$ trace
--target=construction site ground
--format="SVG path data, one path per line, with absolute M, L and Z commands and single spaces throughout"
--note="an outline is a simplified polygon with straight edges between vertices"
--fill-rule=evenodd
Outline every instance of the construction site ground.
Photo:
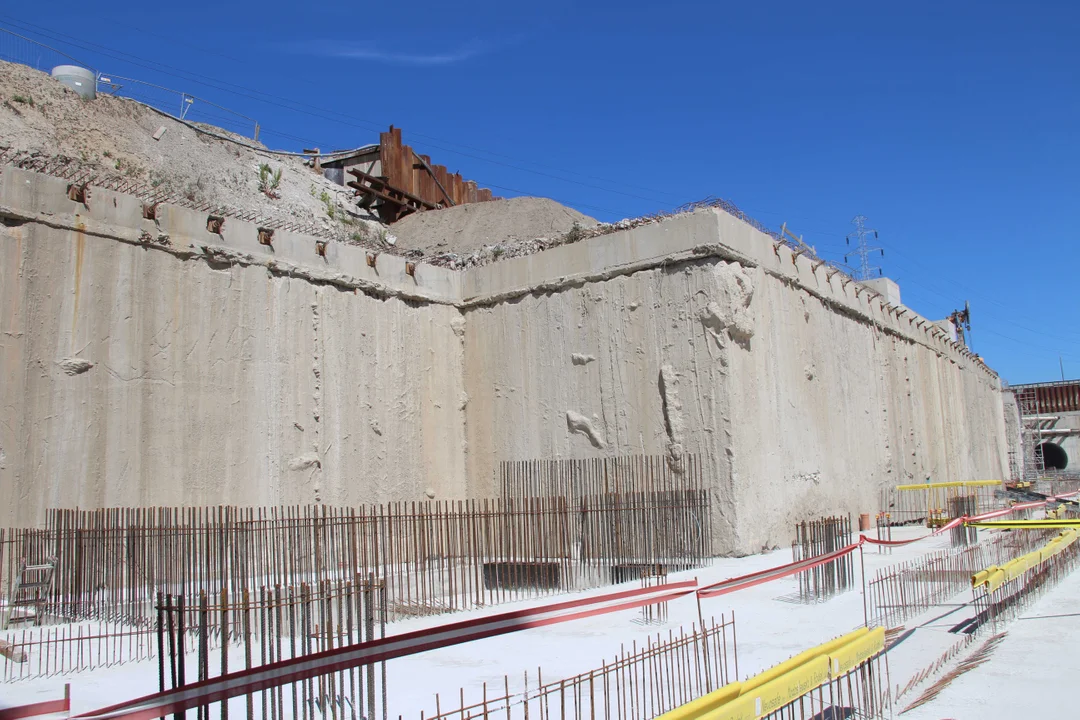
M 906 714 L 913 720 L 937 720 L 941 718 L 975 718 L 991 720 L 1022 717 L 1070 717 L 1076 711 L 1069 680 L 1080 674 L 1080 653 L 1078 649 L 1076 600 L 1080 595 L 1080 573 L 1074 572 L 1032 604 L 1004 629 L 1007 634 L 986 663 L 957 678 L 931 702 Z M 926 626 L 928 631 L 940 633 L 947 621 Z
M 389 661 L 387 670 L 391 717 L 416 718 L 433 715 L 436 694 L 441 695 L 443 708 L 456 707 L 462 687 L 466 702 L 479 702 L 485 682 L 489 692 L 501 691 L 509 674 L 511 692 L 520 691 L 526 670 L 534 686 L 538 667 L 546 683 L 598 668 L 636 641 L 639 647 L 658 634 L 666 639 L 669 631 L 698 622 L 698 608 L 692 596 L 668 603 L 668 621 L 645 625 L 640 611 L 627 611 L 488 639 Z M 1075 573 L 1024 612 L 1023 618 L 1005 626 L 1007 637 L 990 662 L 962 676 L 939 697 L 908 714 L 914 718 L 968 717 L 984 719 L 1012 718 L 1030 707 L 1030 697 L 1039 697 L 1044 716 L 1053 716 L 1068 704 L 1065 693 L 1052 691 L 1054 678 L 1068 677 L 1068 668 L 1080 669 L 1068 618 L 1057 620 L 1051 616 L 1066 613 L 1080 588 L 1080 573 Z M 808 648 L 855 629 L 863 623 L 863 605 L 857 552 L 853 589 L 816 605 L 791 602 L 799 587 L 794 576 L 702 602 L 704 619 L 735 615 L 740 679 L 747 678 Z M 72 712 L 88 711 L 157 690 L 157 662 L 152 660 L 75 675 L 7 684 L 0 707 L 49 699 L 62 693 L 64 683 L 72 682 Z M 969 590 L 903 624 L 914 632 L 887 654 L 890 684 L 895 692 L 964 637 L 948 630 L 973 613 Z M 707 568 L 674 574 L 668 580 L 696 579 L 703 585 L 791 562 L 791 549 L 779 549 L 753 556 L 717 559 Z M 867 544 L 864 554 L 868 582 L 877 570 L 951 546 L 947 535 L 940 535 L 885 553 Z M 387 635 L 553 602 L 550 596 L 466 613 L 421 618 L 389 624 Z M 985 629 L 966 650 L 903 696 L 893 709 L 896 715 L 965 656 L 983 644 L 993 633 Z M 924 527 L 894 528 L 894 541 L 928 535 Z M 557 600 L 612 592 L 604 590 L 555 596 Z M 235 648 L 229 665 L 242 668 L 242 648 Z M 237 697 L 229 707 L 242 718 L 245 699 Z M 1023 691 L 1002 679 L 1024 680 Z M 1047 693 L 1032 693 L 1031 688 L 1045 686 Z

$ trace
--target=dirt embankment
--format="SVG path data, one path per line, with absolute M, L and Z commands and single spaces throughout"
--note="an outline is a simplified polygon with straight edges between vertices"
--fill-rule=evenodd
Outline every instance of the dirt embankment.
M 0 147 L 52 156 L 66 156 L 99 176 L 126 178 L 196 203 L 240 208 L 266 218 L 308 226 L 344 241 L 378 241 L 383 227 L 355 208 L 351 189 L 336 185 L 304 165 L 302 158 L 278 155 L 243 146 L 257 144 L 216 127 L 202 126 L 206 134 L 130 99 L 102 94 L 88 102 L 46 74 L 23 65 L 0 62 Z M 216 139 L 207 133 L 234 138 L 238 142 Z M 262 165 L 269 165 L 269 172 L 259 173 Z
M 374 216 L 358 208 L 351 189 L 336 184 L 304 165 L 303 158 L 272 153 L 251 140 L 215 127 L 184 124 L 131 99 L 104 94 L 89 102 L 46 74 L 23 65 L 0 62 L 0 152 L 7 149 L 63 158 L 100 178 L 117 178 L 141 184 L 193 204 L 237 209 L 270 221 L 301 226 L 345 242 L 365 245 L 457 269 L 533 253 L 547 248 L 628 227 L 652 219 L 606 224 L 548 198 L 519 197 L 414 214 L 388 227 Z
M 576 229 L 583 230 L 598 226 L 597 220 L 550 199 L 529 197 L 518 197 L 464 205 L 410 215 L 393 225 L 391 230 L 397 241 L 397 247 L 404 251 L 420 251 L 429 256 L 471 256 L 487 248 L 498 256 L 498 247 L 505 252 L 522 241 L 550 241 L 562 238 Z

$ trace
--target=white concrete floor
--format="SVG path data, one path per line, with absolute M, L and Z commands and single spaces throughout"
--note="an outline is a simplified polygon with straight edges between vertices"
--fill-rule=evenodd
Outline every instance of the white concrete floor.
M 630 611 L 531 630 L 398 659 L 388 663 L 388 691 L 393 714 L 413 719 L 434 709 L 436 692 L 444 698 L 457 698 L 462 687 L 467 700 L 479 699 L 482 685 L 502 688 L 504 674 L 511 677 L 511 688 L 526 669 L 532 678 L 541 666 L 545 680 L 571 676 L 611 660 L 621 647 L 697 621 L 697 605 L 688 598 L 670 603 L 668 623 L 646 627 L 633 622 L 641 613 Z M 1031 717 L 1080 717 L 1068 714 L 1070 681 L 1080 670 L 1076 600 L 1080 595 L 1079 570 L 1050 591 L 1007 628 L 1008 636 L 988 663 L 963 676 L 934 701 L 902 717 L 916 718 L 1015 718 L 1025 710 Z M 705 616 L 736 613 L 740 678 L 751 676 L 805 649 L 852 630 L 864 622 L 858 563 L 856 558 L 855 589 L 817 605 L 802 605 L 783 600 L 798 588 L 792 577 L 703 602 Z M 156 690 L 156 660 L 69 676 L 0 684 L 0 707 L 59 697 L 66 681 L 72 684 L 73 711 L 85 712 Z M 966 591 L 904 625 L 915 633 L 889 654 L 890 677 L 894 690 L 964 637 L 947 631 L 972 614 L 970 591 Z M 702 585 L 791 561 L 790 549 L 746 557 L 718 559 L 710 567 L 671 576 L 671 580 L 697 577 Z M 868 546 L 865 552 L 867 577 L 876 571 L 949 546 L 947 534 L 882 554 Z M 564 594 L 449 616 L 422 618 L 391 624 L 390 635 L 449 622 L 567 599 Z M 898 528 L 894 539 L 927 535 L 926 528 Z M 899 710 L 916 698 L 931 680 L 903 697 Z M 974 650 L 991 635 L 985 632 L 966 651 Z M 582 594 L 610 592 L 609 588 Z
M 1014 720 L 1018 718 L 1080 718 L 1080 708 L 1076 696 L 1076 680 L 1080 673 L 1080 571 L 1075 571 L 1025 610 L 1018 619 L 1006 626 L 1006 637 L 985 663 L 957 678 L 933 700 L 903 716 L 915 720 L 938 720 L 944 718 L 991 720 Z M 971 648 L 979 647 L 991 634 L 986 632 Z

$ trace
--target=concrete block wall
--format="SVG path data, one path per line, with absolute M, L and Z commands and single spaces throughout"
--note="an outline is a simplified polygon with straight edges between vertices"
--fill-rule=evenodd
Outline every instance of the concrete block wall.
M 88 205 L 67 200 L 65 181 L 7 168 L 0 175 L 0 303 L 0 402 L 6 410 L 0 438 L 0 524 L 39 522 L 45 508 L 54 505 L 348 503 L 492 495 L 500 460 L 653 453 L 700 453 L 713 489 L 717 552 L 748 552 L 789 541 L 790 523 L 818 513 L 875 511 L 879 488 L 908 480 L 1001 477 L 1005 470 L 1005 433 L 998 377 L 935 326 L 829 268 L 800 255 L 725 213 L 710 209 L 457 273 L 418 262 L 410 275 L 404 260 L 383 253 L 371 269 L 363 249 L 331 243 L 319 256 L 314 238 L 278 231 L 267 248 L 253 225 L 227 218 L 221 235 L 207 232 L 205 214 L 163 205 L 149 221 L 136 199 L 94 189 Z

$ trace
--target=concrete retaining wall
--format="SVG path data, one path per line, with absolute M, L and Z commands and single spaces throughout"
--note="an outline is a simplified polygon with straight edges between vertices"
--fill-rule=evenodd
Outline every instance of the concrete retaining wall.
M 276 234 L 274 251 L 258 244 L 256 228 L 229 219 L 223 238 L 205 232 L 206 216 L 175 208 L 159 208 L 159 221 L 143 220 L 141 205 L 103 191 L 93 192 L 89 208 L 67 200 L 64 181 L 6 169 L 0 187 L 0 205 L 11 220 L 0 234 L 0 427 L 0 524 L 41 523 L 45 507 L 197 504 L 356 503 L 420 497 L 430 488 L 440 497 L 464 495 L 462 345 L 452 305 L 415 301 L 404 295 L 438 291 L 414 285 L 399 259 L 380 256 L 378 297 L 350 287 L 340 276 L 364 280 L 365 258 L 343 271 L 345 248 L 321 267 L 312 242 Z M 282 271 L 305 250 L 317 281 Z
M 825 266 L 811 262 L 723 212 L 703 211 L 458 273 L 418 263 L 410 276 L 402 259 L 380 254 L 373 269 L 362 250 L 332 244 L 321 257 L 312 238 L 278 232 L 271 247 L 260 245 L 256 227 L 228 218 L 220 235 L 207 232 L 205 215 L 164 205 L 150 221 L 134 198 L 93 190 L 88 206 L 67 200 L 65 181 L 7 168 L 0 177 L 0 214 L 9 219 L 0 233 L 0 404 L 0 524 L 40 522 L 44 508 L 55 505 L 341 503 L 493 494 L 498 461 L 647 452 L 701 452 L 714 493 L 717 551 L 746 552 L 789 541 L 790 522 L 820 513 L 876 510 L 878 488 L 906 480 L 1002 477 L 1007 467 L 999 378 L 937 328 Z
M 788 542 L 792 522 L 821 514 L 877 511 L 880 488 L 912 480 L 1002 478 L 1007 466 L 999 379 L 976 359 L 912 313 L 884 305 L 881 298 L 824 266 L 817 266 L 722 212 L 701 211 L 653 225 L 481 268 L 465 279 L 465 290 L 500 298 L 497 302 L 477 302 L 466 311 L 466 382 L 470 395 L 467 418 L 469 476 L 475 493 L 493 493 L 498 461 L 506 458 L 567 457 L 644 452 L 701 452 L 714 487 L 714 518 L 720 551 L 749 552 Z

